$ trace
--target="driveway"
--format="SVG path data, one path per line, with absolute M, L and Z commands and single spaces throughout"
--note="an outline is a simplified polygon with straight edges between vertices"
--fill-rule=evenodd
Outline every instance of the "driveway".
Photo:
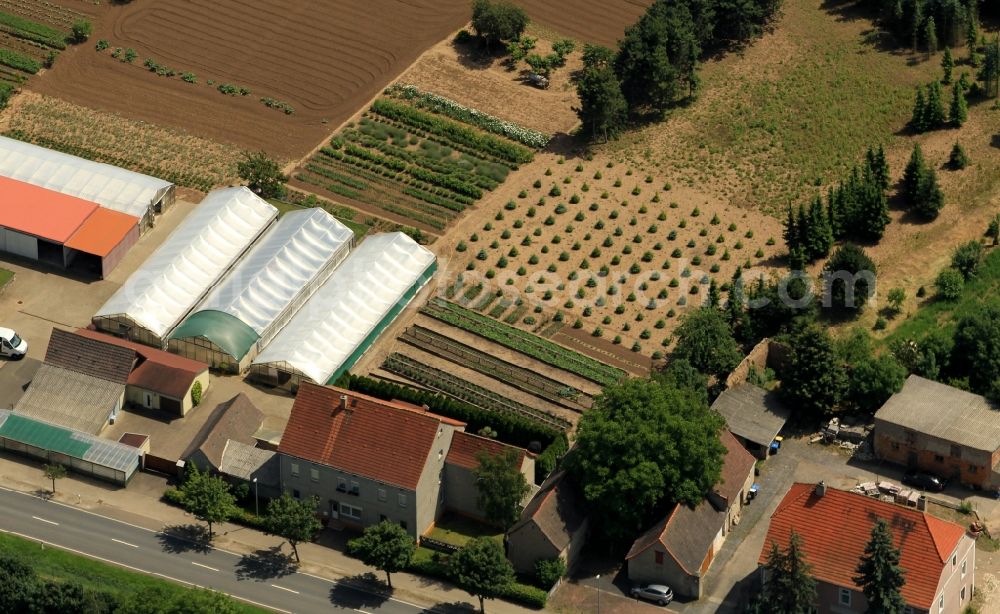
M 0 359 L 0 408 L 7 409 L 12 409 L 24 393 L 28 384 L 42 364 L 39 360 L 31 358 L 24 358 L 16 361 L 4 359 Z

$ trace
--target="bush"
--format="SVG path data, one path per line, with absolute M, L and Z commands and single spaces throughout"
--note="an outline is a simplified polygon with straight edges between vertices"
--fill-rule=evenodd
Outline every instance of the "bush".
M 71 25 L 71 34 L 70 38 L 71 42 L 79 44 L 87 41 L 92 32 L 92 24 L 87 20 L 78 20 Z
M 949 268 L 944 270 L 940 273 L 935 281 L 935 286 L 938 295 L 941 299 L 951 301 L 959 298 L 964 286 L 964 279 L 961 273 L 954 269 Z
M 191 398 L 193 406 L 197 407 L 201 403 L 203 391 L 202 389 L 202 385 L 200 381 L 195 381 L 191 389 Z
M 983 248 L 981 243 L 976 240 L 972 240 L 959 246 L 953 253 L 951 263 L 952 268 L 960 272 L 965 280 L 967 281 L 976 275 L 983 257 Z

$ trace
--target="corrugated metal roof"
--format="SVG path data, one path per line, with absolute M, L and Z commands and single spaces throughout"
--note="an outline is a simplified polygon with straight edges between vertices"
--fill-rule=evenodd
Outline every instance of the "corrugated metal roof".
M 125 386 L 120 384 L 43 363 L 14 409 L 16 414 L 48 422 L 87 433 L 97 433 L 106 423 L 116 405 L 123 397 Z
M 79 251 L 98 256 L 103 258 L 116 248 L 129 233 L 135 231 L 139 221 L 136 217 L 105 208 L 97 208 L 65 242 L 65 246 Z
M 892 396 L 875 414 L 876 430 L 879 420 L 969 448 L 992 453 L 1000 447 L 1000 412 L 993 408 L 984 397 L 911 374 L 900 391 Z
M 136 448 L 42 421 L 14 414 L 6 410 L 0 410 L 0 436 L 18 442 L 94 463 L 98 465 L 125 472 L 127 477 L 137 469 L 141 452 Z
M 221 473 L 249 481 L 256 477 L 261 485 L 279 486 L 279 466 L 276 452 L 262 449 L 233 440 L 228 440 L 224 449 L 219 469 Z
M 99 209 L 98 204 L 35 186 L 31 184 L 0 176 L 0 226 L 59 243 L 65 243 L 95 210 Z
M 146 215 L 148 208 L 173 184 L 163 180 L 117 167 L 88 160 L 5 137 L 0 137 L 0 175 L 96 203 L 108 208 L 140 219 Z

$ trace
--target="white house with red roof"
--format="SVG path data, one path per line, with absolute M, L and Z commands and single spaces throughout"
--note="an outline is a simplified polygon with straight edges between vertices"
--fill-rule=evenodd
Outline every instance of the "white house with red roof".
M 773 543 L 784 551 L 793 531 L 800 536 L 805 557 L 817 582 L 817 610 L 818 614 L 866 612 L 867 603 L 861 589 L 854 581 L 856 571 L 877 518 L 885 519 L 891 529 L 895 546 L 901 553 L 900 565 L 905 571 L 905 583 L 900 592 L 906 602 L 906 614 L 960 614 L 970 603 L 975 583 L 975 541 L 963 527 L 909 507 L 905 507 L 859 494 L 811 484 L 795 483 L 789 490 L 772 515 L 766 539 L 759 558 L 762 580 L 766 582 L 765 565 Z

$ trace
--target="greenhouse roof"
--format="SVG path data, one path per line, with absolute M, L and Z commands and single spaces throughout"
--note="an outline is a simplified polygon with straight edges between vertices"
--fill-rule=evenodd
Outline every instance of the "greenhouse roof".
M 224 351 L 238 360 L 245 356 L 259 338 L 258 334 L 244 322 L 235 316 L 215 310 L 201 310 L 188 317 L 171 335 L 171 339 L 181 339 L 199 337 L 203 337 L 209 340 Z
M 105 164 L 88 160 L 6 137 L 0 137 L 0 175 L 100 204 L 105 207 L 140 218 L 144 217 L 148 209 L 172 184 L 164 180 Z
M 321 208 L 288 213 L 259 240 L 197 307 L 195 312 L 171 336 L 176 339 L 192 336 L 193 330 L 212 341 L 237 358 L 241 358 L 257 339 L 288 310 L 295 308 L 328 277 L 350 249 L 353 232 Z M 190 330 L 187 325 L 203 313 L 227 314 L 254 333 L 253 341 L 233 344 L 235 328 L 217 315 L 199 318 L 200 325 Z M 223 328 L 215 335 L 208 323 L 217 323 Z M 225 347 L 224 342 L 228 342 L 232 349 Z
M 286 363 L 317 383 L 325 383 L 344 365 L 354 358 L 374 339 L 387 317 L 391 317 L 409 301 L 415 290 L 430 276 L 435 260 L 434 254 L 399 232 L 369 236 L 364 240 L 254 361 L 254 364 Z
M 99 310 L 95 317 L 124 315 L 161 338 L 165 337 L 236 261 L 277 216 L 277 209 L 243 187 L 214 190 L 183 221 L 166 240 Z
M 99 438 L 85 433 L 58 426 L 42 421 L 14 414 L 7 410 L 0 410 L 0 437 L 5 438 L 42 449 L 59 453 L 130 474 L 138 467 L 141 452 L 136 448 L 116 442 Z

